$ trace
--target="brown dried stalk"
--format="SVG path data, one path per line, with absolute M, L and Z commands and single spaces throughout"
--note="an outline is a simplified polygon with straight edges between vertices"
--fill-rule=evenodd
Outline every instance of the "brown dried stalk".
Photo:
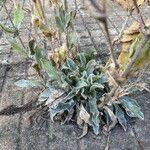
M 145 23 L 142 16 L 139 8 L 137 4 L 137 1 L 135 0 L 133 0 L 133 2 L 137 15 L 142 28 L 145 29 L 146 27 Z
M 106 12 L 106 0 L 102 0 L 102 7 L 101 9 L 99 5 L 98 7 L 98 4 L 94 1 L 96 0 L 90 0 L 92 5 L 93 5 L 96 10 L 100 13 L 100 16 L 97 18 L 103 25 L 106 33 L 107 39 L 109 46 L 110 53 L 112 62 L 114 63 L 115 67 L 115 68 L 119 68 L 119 65 L 115 57 L 114 51 L 110 36 L 108 28 L 108 26 Z

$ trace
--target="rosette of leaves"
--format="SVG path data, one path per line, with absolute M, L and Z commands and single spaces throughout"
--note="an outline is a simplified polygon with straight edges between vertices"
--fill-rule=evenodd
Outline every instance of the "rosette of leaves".
M 17 86 L 25 88 L 45 88 L 39 96 L 39 102 L 47 106 L 52 122 L 58 118 L 64 121 L 65 124 L 71 121 L 71 119 L 75 120 L 79 126 L 83 126 L 83 136 L 87 133 L 88 126 L 92 127 L 93 130 L 96 135 L 101 131 L 102 127 L 106 125 L 108 131 L 110 130 L 119 122 L 125 131 L 127 128 L 127 122 L 125 114 L 131 117 L 135 117 L 139 118 L 143 120 L 144 116 L 139 105 L 138 104 L 135 99 L 129 97 L 122 93 L 122 87 L 120 93 L 115 94 L 121 96 L 114 96 L 110 97 L 108 101 L 103 105 L 102 105 L 105 100 L 110 93 L 111 89 L 108 78 L 103 68 L 99 62 L 94 59 L 93 55 L 84 53 L 80 53 L 74 58 L 67 58 L 64 64 L 60 70 L 57 70 L 50 61 L 45 59 L 41 59 L 42 67 L 46 74 L 47 74 L 47 78 L 44 83 L 38 81 L 30 80 L 20 80 L 16 82 Z
M 50 87 L 43 91 L 43 92 L 40 96 L 39 101 L 45 101 L 45 103 L 49 108 L 50 115 L 53 122 L 57 116 L 61 116 L 61 118 L 65 123 L 70 121 L 72 118 L 76 120 L 78 125 L 88 125 L 92 127 L 95 134 L 99 134 L 101 128 L 105 123 L 108 127 L 107 130 L 111 130 L 116 124 L 118 121 L 122 126 L 125 131 L 127 127 L 127 122 L 125 116 L 125 111 L 128 116 L 133 117 L 137 117 L 144 120 L 144 116 L 139 106 L 135 100 L 127 96 L 121 96 L 116 98 L 115 101 L 110 99 L 108 103 L 106 103 L 101 109 L 100 105 L 103 101 L 105 97 L 111 90 L 108 83 L 108 78 L 100 64 L 93 59 L 90 55 L 83 53 L 79 53 L 75 59 L 67 58 L 65 64 L 63 65 L 61 70 L 62 84 L 57 84 L 57 86 L 52 88 Z

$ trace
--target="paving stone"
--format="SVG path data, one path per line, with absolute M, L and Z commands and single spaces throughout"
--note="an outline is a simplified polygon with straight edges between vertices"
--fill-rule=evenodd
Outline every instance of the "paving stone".
M 3 150 L 16 150 L 17 147 L 16 140 L 13 136 L 10 135 L 6 137 L 0 137 L 0 149 Z
M 26 64 L 24 63 L 20 63 L 22 64 L 10 65 L 9 64 L 9 69 L 7 73 L 7 77 L 12 77 L 19 76 L 17 77 L 21 76 L 24 76 L 26 71 L 25 68 L 26 70 Z
M 6 66 L 5 66 L 1 64 L 0 65 L 0 77 L 4 77 L 5 75 L 6 70 Z
M 3 45 L 1 46 L 0 47 L 0 54 L 3 54 L 10 53 L 10 49 L 7 45 Z
M 8 64 L 9 60 L 8 62 L 10 55 L 11 54 L 1 54 L 0 57 L 0 64 L 4 64 L 2 65 Z
M 82 46 L 91 46 L 93 44 L 90 38 L 82 38 L 80 39 L 79 40 L 79 45 Z
M 135 124 L 133 126 L 134 129 L 137 137 L 137 139 L 141 145 L 141 147 L 145 150 L 146 150 L 150 149 L 150 131 L 147 129 L 150 129 L 150 117 L 149 113 L 150 103 L 149 99 L 150 97 L 150 93 L 142 95 L 141 95 L 136 98 L 139 104 L 140 105 L 145 116 L 144 121 L 140 120 L 137 119 Z
M 90 35 L 94 38 L 95 37 L 100 37 L 104 35 L 102 31 L 100 30 L 93 30 L 89 32 L 92 34 Z
M 0 116 L 0 150 L 92 150 L 102 150 L 105 148 L 107 139 L 103 134 L 96 136 L 90 131 L 87 136 L 78 141 L 76 137 L 80 135 L 82 131 L 78 128 L 76 124 L 62 125 L 58 123 L 52 123 L 51 121 L 47 121 L 45 125 L 40 129 L 40 124 L 31 125 L 29 120 L 29 116 L 34 113 L 34 110 L 25 113 L 24 115 L 20 114 L 17 114 L 13 116 Z M 7 43 L 3 33 L 0 40 L 0 110 L 5 107 L 13 104 L 19 106 L 37 98 L 39 93 L 40 93 L 41 89 L 32 89 L 26 90 L 15 86 L 14 83 L 20 79 L 39 79 L 35 72 L 30 68 L 30 64 L 25 63 L 25 59 L 13 52 L 10 52 L 10 47 Z M 150 121 L 149 110 L 150 104 L 149 100 L 150 94 L 141 95 L 136 97 L 145 115 L 145 120 L 143 121 L 136 119 L 130 121 L 130 125 L 126 133 L 119 125 L 112 130 L 109 143 L 109 149 L 112 150 L 150 150 L 150 131 L 149 133 L 150 124 L 149 119 Z M 79 51 L 94 51 L 98 50 L 97 52 L 102 59 L 106 59 L 109 54 L 109 52 L 106 40 L 104 36 L 103 29 L 99 30 L 99 26 L 94 18 L 85 13 L 83 7 L 83 1 L 77 0 L 77 4 L 79 5 L 82 10 L 77 13 L 76 19 L 74 22 L 76 32 L 77 31 L 79 38 L 79 45 L 80 43 Z M 108 25 L 110 32 L 112 38 L 120 31 L 127 13 L 120 6 L 118 10 L 118 4 L 113 4 L 110 0 L 109 4 L 109 8 L 107 10 L 109 16 Z M 28 30 L 30 19 L 27 15 L 21 28 L 22 32 L 21 37 L 23 41 L 27 42 L 29 38 L 29 30 Z M 149 7 L 145 6 L 141 8 L 145 20 L 149 15 L 150 11 Z M 149 74 L 150 70 L 148 70 L 143 78 L 148 84 L 150 82 Z M 51 11 L 48 7 L 49 17 L 52 24 L 55 21 L 51 19 Z M 1 15 L 1 19 L 4 23 L 6 20 L 6 14 Z M 74 0 L 70 0 L 69 2 L 74 8 Z M 12 3 L 7 3 L 7 7 L 8 5 L 10 11 Z M 132 18 L 128 21 L 128 27 L 132 22 Z M 92 37 L 89 36 L 88 29 L 90 32 Z M 87 3 L 89 2 L 86 0 L 84 2 Z M 135 11 L 133 15 L 135 18 Z M 24 6 L 28 8 L 28 5 Z M 88 6 L 90 9 L 91 5 Z

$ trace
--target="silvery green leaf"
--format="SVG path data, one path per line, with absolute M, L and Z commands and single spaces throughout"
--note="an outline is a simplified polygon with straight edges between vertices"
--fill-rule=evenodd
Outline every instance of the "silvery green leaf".
M 118 121 L 125 131 L 126 131 L 127 127 L 127 121 L 125 117 L 124 110 L 123 112 L 122 108 L 119 108 L 121 107 L 117 104 L 114 104 L 115 110 L 115 114 L 117 117 Z
M 77 45 L 77 43 L 78 37 L 77 39 L 77 34 L 73 32 L 72 32 L 68 34 L 68 39 L 69 49 L 73 48 L 73 46 Z
M 67 13 L 68 11 L 68 4 L 67 0 L 64 0 L 64 8 Z
M 18 29 L 20 29 L 20 27 L 24 17 L 24 15 L 22 7 L 19 5 L 18 5 L 16 9 L 15 9 L 13 22 L 15 27 Z
M 142 120 L 144 120 L 144 116 L 143 112 L 142 112 L 140 107 L 136 101 L 136 100 L 126 96 L 121 97 L 119 100 L 121 103 L 121 104 L 126 111 L 127 114 L 131 117 L 137 117 Z
M 70 71 L 75 71 L 77 69 L 77 65 L 76 64 L 71 58 L 67 58 L 66 62 L 68 67 L 69 67 Z
M 18 43 L 18 41 L 14 38 L 7 38 L 8 41 L 15 52 L 25 57 L 28 57 L 26 52 L 22 45 Z
M 100 89 L 103 90 L 104 88 L 105 87 L 101 84 L 97 83 L 93 83 L 90 88 L 90 91 L 92 91 L 96 89 Z
M 99 80 L 98 79 L 99 83 L 105 84 L 103 83 L 108 83 L 108 78 L 106 74 L 101 74 Z
M 53 108 L 50 109 L 50 114 L 52 122 L 53 120 L 53 119 L 56 114 L 64 112 L 65 110 L 69 112 L 70 112 L 75 105 L 76 104 L 74 100 L 72 99 L 66 102 L 61 102 L 57 104 L 59 105 L 57 105 Z
M 56 23 L 57 26 L 60 31 L 60 32 L 64 32 L 65 28 L 65 27 L 60 18 L 61 17 L 56 16 L 58 17 L 55 17 Z
M 51 88 L 48 88 L 44 90 L 40 95 L 38 99 L 40 102 L 46 101 L 49 97 L 51 92 L 52 92 Z
M 97 105 L 97 100 L 98 99 L 94 98 L 91 97 L 88 101 L 88 103 L 89 111 L 91 115 L 90 124 L 93 128 L 94 133 L 97 135 L 99 134 L 99 126 L 100 122 L 99 115 L 99 111 Z
M 35 87 L 35 88 L 39 87 L 43 87 L 43 86 L 40 82 L 32 80 L 27 80 L 21 79 L 23 80 L 20 80 L 16 82 L 15 83 L 16 86 L 24 88 L 31 88 Z
M 83 67 L 86 65 L 86 58 L 84 53 L 79 53 L 77 56 L 80 62 L 82 68 Z
M 61 21 L 65 26 L 66 22 L 66 13 L 62 6 L 60 7 L 59 8 L 59 14 Z
M 83 87 L 81 90 L 81 96 L 85 99 L 89 98 L 87 97 L 89 96 L 85 94 L 85 89 Z
M 56 70 L 52 64 L 51 61 L 43 58 L 44 59 L 41 59 L 42 66 L 43 68 L 49 76 L 51 80 L 56 80 L 60 81 L 59 75 L 58 74 Z
M 95 76 L 93 73 L 91 74 L 87 77 L 87 81 L 89 84 L 93 84 L 94 80 L 93 80 Z
M 95 68 L 96 63 L 95 60 L 91 60 L 87 63 L 86 68 L 87 69 L 85 69 L 88 75 L 92 74 Z
M 88 85 L 84 80 L 80 80 L 77 82 L 76 89 L 80 89 L 88 86 Z

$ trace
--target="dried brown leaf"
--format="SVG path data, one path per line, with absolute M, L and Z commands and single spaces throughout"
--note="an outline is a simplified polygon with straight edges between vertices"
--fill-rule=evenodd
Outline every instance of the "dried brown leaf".
M 134 21 L 132 25 L 124 31 L 124 34 L 133 34 L 141 32 L 140 31 L 140 23 L 136 21 Z
M 124 42 L 123 44 L 122 42 L 121 50 L 122 48 L 121 52 L 128 52 L 129 48 L 131 44 L 131 42 Z
M 49 0 L 50 7 L 52 7 L 56 8 L 60 6 L 61 0 Z
M 121 4 L 121 8 L 122 7 L 126 10 L 128 11 L 129 10 L 135 9 L 134 8 L 133 0 L 115 0 L 120 6 Z M 143 4 L 144 0 L 136 0 L 137 4 L 138 7 Z
M 117 118 L 113 112 L 112 113 L 112 109 L 111 111 L 107 106 L 104 106 L 104 108 L 108 113 L 110 117 L 112 122 L 109 126 L 109 130 L 108 128 L 109 132 L 112 128 L 114 128 L 117 123 Z
M 134 33 L 136 34 L 129 34 L 131 35 L 125 34 L 124 34 L 121 40 L 121 42 L 129 42 L 133 40 L 137 37 L 139 33 Z
M 86 135 L 88 131 L 88 124 L 86 123 L 84 123 L 83 130 L 82 134 L 76 139 L 80 139 Z
M 79 117 L 86 123 L 88 123 L 90 118 L 90 114 L 87 112 L 82 103 L 80 106 L 80 108 Z

